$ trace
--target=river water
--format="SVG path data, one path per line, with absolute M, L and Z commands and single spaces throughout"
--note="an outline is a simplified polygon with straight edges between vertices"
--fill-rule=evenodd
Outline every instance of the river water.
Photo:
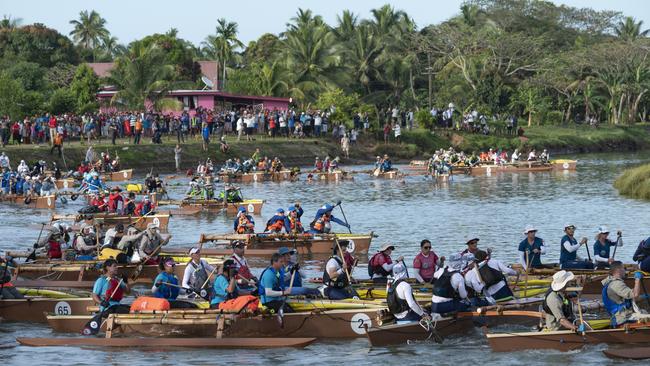
M 354 232 L 365 233 L 372 231 L 378 235 L 371 245 L 371 254 L 385 241 L 396 245 L 394 255 L 404 255 L 408 264 L 418 252 L 420 239 L 428 238 L 439 255 L 449 255 L 465 248 L 464 242 L 470 237 L 480 237 L 479 247 L 491 247 L 495 257 L 509 264 L 517 260 L 517 245 L 524 238 L 523 231 L 527 224 L 536 225 L 539 236 L 545 239 L 548 249 L 541 261 L 558 262 L 559 243 L 565 223 L 577 225 L 576 237 L 588 236 L 591 248 L 598 225 L 607 225 L 611 231 L 622 230 L 625 245 L 617 251 L 617 258 L 629 262 L 638 242 L 649 236 L 650 206 L 646 202 L 620 197 L 611 184 L 622 169 L 648 161 L 650 152 L 634 153 L 580 155 L 577 172 L 503 174 L 486 177 L 454 176 L 450 182 L 438 183 L 420 176 L 408 176 L 401 180 L 377 180 L 365 175 L 356 175 L 355 180 L 336 183 L 259 183 L 240 186 L 246 198 L 266 199 L 262 215 L 255 218 L 259 230 L 276 209 L 300 200 L 305 209 L 304 224 L 308 223 L 319 206 L 326 202 L 340 201 Z M 492 353 L 483 337 L 477 330 L 473 336 L 447 339 L 443 345 L 423 344 L 371 349 L 366 339 L 347 341 L 320 341 L 302 350 L 198 350 L 148 351 L 128 350 L 112 351 L 66 348 L 0 348 L 0 354 L 7 364 L 25 364 L 37 360 L 42 364 L 128 363 L 133 365 L 148 364 L 219 364 L 228 362 L 238 364 L 267 364 L 272 361 L 290 364 L 374 363 L 379 362 L 410 364 L 454 364 L 458 363 L 537 364 L 578 362 L 592 364 L 607 362 L 601 352 L 604 346 L 589 347 L 581 352 L 563 353 L 544 351 L 534 351 L 505 354 Z M 49 221 L 49 214 L 0 204 L 0 233 L 4 239 L 0 244 L 0 250 L 15 249 L 25 250 L 38 236 L 41 222 Z M 232 230 L 232 218 L 219 214 L 202 214 L 197 216 L 174 216 L 170 223 L 170 232 L 174 235 L 170 245 L 187 247 L 197 242 L 200 233 L 221 233 Z M 54 336 L 46 325 L 0 324 L 0 344 L 12 343 L 16 336 Z M 172 180 L 170 188 L 172 198 L 180 198 L 186 189 L 187 179 Z M 309 275 L 321 276 L 323 263 L 319 260 L 305 260 Z M 79 200 L 57 209 L 57 213 L 73 213 L 82 206 Z M 354 274 L 366 278 L 366 267 L 361 265 Z M 370 166 L 356 166 L 349 169 L 365 170 Z M 258 261 L 258 268 L 253 272 L 260 273 L 262 264 Z M 333 224 L 336 232 L 345 230 Z M 335 216 L 342 217 L 340 211 L 335 211 Z M 582 248 L 580 255 L 587 256 Z

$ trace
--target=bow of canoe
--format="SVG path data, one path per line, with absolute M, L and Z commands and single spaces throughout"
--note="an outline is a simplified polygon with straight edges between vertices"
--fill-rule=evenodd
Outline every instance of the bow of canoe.
M 606 356 L 611 359 L 628 360 L 639 360 L 650 359 L 650 347 L 634 347 L 630 348 L 619 348 L 604 350 L 603 353 Z

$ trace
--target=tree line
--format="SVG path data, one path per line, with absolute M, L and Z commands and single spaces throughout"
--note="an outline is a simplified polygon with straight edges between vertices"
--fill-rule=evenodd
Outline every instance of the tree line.
M 178 88 L 202 88 L 199 60 L 216 60 L 219 65 L 219 88 L 233 93 L 290 97 L 299 108 L 325 107 L 343 103 L 349 111 L 375 111 L 392 107 L 427 111 L 454 103 L 458 112 L 478 111 L 488 116 L 517 115 L 530 124 L 562 124 L 595 120 L 614 124 L 639 122 L 648 120 L 650 77 L 650 42 L 642 22 L 615 11 L 599 11 L 532 0 L 474 0 L 463 3 L 457 15 L 439 24 L 417 25 L 407 13 L 388 5 L 372 10 L 367 20 L 347 10 L 337 16 L 335 24 L 327 24 L 322 17 L 306 9 L 298 9 L 281 34 L 264 34 L 245 46 L 238 38 L 238 24 L 222 19 L 217 19 L 214 33 L 197 45 L 179 38 L 176 28 L 162 34 L 154 34 L 124 45 L 109 33 L 107 21 L 94 11 L 83 11 L 72 21 L 73 29 L 67 37 L 41 24 L 22 25 L 20 19 L 6 16 L 0 23 L 0 113 L 16 118 L 42 111 L 83 113 L 97 108 L 93 95 L 101 84 L 114 85 L 119 91 L 111 103 L 128 109 L 142 109 L 148 99 L 156 108 L 172 107 L 166 96 L 170 90 Z M 83 63 L 113 61 L 116 65 L 108 80 L 97 80 Z M 427 113 L 417 113 L 420 119 L 427 120 Z

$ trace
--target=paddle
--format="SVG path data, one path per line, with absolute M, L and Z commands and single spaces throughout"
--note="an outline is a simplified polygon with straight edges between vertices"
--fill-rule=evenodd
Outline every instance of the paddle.
M 26 262 L 32 261 L 36 260 L 36 252 L 37 248 L 36 246 L 33 250 L 26 259 Z M 42 226 L 37 239 L 36 243 L 34 244 L 35 246 L 39 243 L 41 237 L 45 224 L 46 223 L 42 223 Z
M 337 236 L 334 236 L 334 240 L 341 256 L 342 264 L 344 270 L 348 280 L 348 289 L 352 295 L 358 297 L 356 298 L 360 298 L 360 297 L 357 291 L 352 286 L 352 281 L 351 283 L 352 278 L 348 270 L 347 265 L 345 262 L 345 256 L 343 250 L 342 252 L 342 247 L 341 247 Z
M 337 206 L 339 207 L 341 211 L 347 226 L 350 234 L 352 234 L 352 232 L 349 224 L 345 214 L 342 208 L 341 203 L 343 202 L 339 201 L 338 201 L 336 205 Z
M 205 290 L 205 286 L 208 284 L 210 279 L 214 273 L 218 268 L 218 266 L 214 266 L 213 270 L 210 273 L 202 285 L 199 291 L 201 291 L 197 294 L 202 298 L 206 300 L 209 300 L 209 298 L 207 290 Z M 193 289 L 190 290 L 196 294 L 196 291 Z
M 143 269 L 146 262 L 154 256 L 156 255 L 160 248 L 168 242 L 171 237 L 171 236 L 166 239 L 160 243 L 151 253 L 144 258 L 143 258 L 134 271 L 131 277 L 131 280 L 134 281 L 136 280 L 140 273 Z
M 107 311 L 111 307 L 109 304 L 104 310 L 100 311 L 89 320 L 83 328 L 81 333 L 86 336 L 91 335 L 95 335 L 100 331 L 101 323 L 102 319 Z M 111 300 L 117 291 L 120 287 L 124 280 L 125 279 L 120 279 L 116 287 L 108 298 L 104 299 L 107 303 Z
M 581 305 L 579 296 L 578 294 L 577 301 L 578 309 L 580 325 L 577 330 L 578 333 L 579 331 L 581 335 L 584 336 L 585 334 L 585 323 L 583 318 L 582 305 Z
M 587 238 L 585 236 L 581 241 L 585 243 L 585 247 L 586 249 L 589 262 L 592 262 L 592 259 L 590 254 L 589 247 L 587 242 Z
M 622 237 L 622 234 L 620 230 L 618 231 L 617 232 L 617 239 L 614 251 L 612 257 L 612 259 L 615 259 L 617 249 L 619 245 L 620 241 Z
M 292 291 L 294 281 L 297 270 L 294 268 L 292 272 L 288 294 L 284 296 L 283 301 L 279 309 L 278 313 L 278 317 L 281 329 L 282 328 L 284 328 L 284 323 L 283 319 L 284 313 L 284 307 L 288 298 Z

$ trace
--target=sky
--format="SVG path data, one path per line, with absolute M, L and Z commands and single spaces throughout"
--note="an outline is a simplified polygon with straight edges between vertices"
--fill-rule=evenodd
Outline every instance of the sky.
M 246 44 L 265 33 L 277 34 L 285 30 L 286 24 L 295 14 L 298 8 L 307 8 L 322 16 L 328 24 L 336 24 L 336 18 L 343 10 L 348 9 L 364 18 L 369 18 L 371 9 L 378 8 L 387 3 L 398 9 L 406 11 L 415 21 L 418 27 L 439 23 L 459 13 L 461 0 L 402 0 L 398 1 L 378 0 L 260 0 L 256 1 L 242 0 L 229 1 L 219 0 L 196 0 L 190 1 L 150 0 L 0 0 L 0 15 L 9 15 L 13 18 L 22 18 L 22 24 L 42 23 L 66 35 L 72 30 L 69 20 L 78 18 L 80 10 L 96 10 L 107 22 L 107 29 L 122 43 L 127 44 L 132 41 L 154 33 L 163 33 L 172 28 L 178 28 L 180 37 L 198 45 L 210 34 L 214 33 L 217 19 L 222 18 L 239 23 L 239 39 Z M 650 29 L 650 0 L 552 0 L 557 4 L 563 4 L 576 7 L 589 7 L 599 10 L 616 10 L 644 21 L 645 27 Z

